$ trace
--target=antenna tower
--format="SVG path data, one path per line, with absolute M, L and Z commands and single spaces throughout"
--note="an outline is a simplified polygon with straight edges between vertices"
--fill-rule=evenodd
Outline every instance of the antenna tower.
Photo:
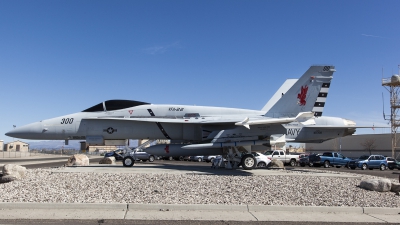
M 398 127 L 400 127 L 400 115 L 398 115 L 400 107 L 400 76 L 398 75 L 392 75 L 392 77 L 390 78 L 382 78 L 382 86 L 389 91 L 390 97 L 390 105 L 391 111 L 390 115 L 387 115 L 383 114 L 385 120 L 386 120 L 390 121 L 391 125 L 391 129 L 392 155 L 393 158 L 397 158 L 395 156 L 396 149 L 399 149 L 400 147 L 397 146 L 397 140 L 396 136 Z M 400 65 L 398 65 L 399 71 L 400 69 Z M 399 73 L 400 75 L 400 70 Z

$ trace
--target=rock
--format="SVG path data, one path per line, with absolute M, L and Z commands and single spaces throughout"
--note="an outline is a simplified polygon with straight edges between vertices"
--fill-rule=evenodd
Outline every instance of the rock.
M 399 193 L 400 191 L 400 183 L 391 183 L 391 190 L 390 191 L 397 193 Z
M 106 157 L 102 159 L 99 161 L 99 164 L 116 164 L 116 162 L 115 157 Z
M 10 175 L 16 177 L 16 179 L 20 179 L 25 176 L 26 170 L 26 168 L 25 167 L 13 164 L 8 164 L 4 165 L 2 170 L 3 176 L 7 176 Z
M 82 154 L 76 154 L 72 156 L 68 159 L 68 162 L 64 165 L 67 166 L 88 166 L 89 164 L 89 159 L 86 155 Z
M 271 163 L 267 166 L 270 168 L 284 168 L 284 165 L 282 161 L 276 159 L 272 159 Z
M 382 192 L 387 192 L 391 190 L 391 181 L 388 179 L 371 179 L 367 180 L 362 180 L 360 183 L 359 187 L 368 190 Z
M 11 175 L 6 175 L 8 176 L 2 176 L 0 180 L 0 183 L 6 183 L 16 180 L 17 178 Z

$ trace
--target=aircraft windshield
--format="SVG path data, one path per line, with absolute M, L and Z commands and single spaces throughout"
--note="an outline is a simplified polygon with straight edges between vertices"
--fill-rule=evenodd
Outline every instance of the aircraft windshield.
M 137 101 L 127 100 L 109 100 L 104 102 L 105 108 L 105 110 L 103 106 L 103 102 L 82 111 L 83 112 L 92 112 L 109 111 L 118 110 L 133 107 L 141 105 L 151 104 L 149 103 Z

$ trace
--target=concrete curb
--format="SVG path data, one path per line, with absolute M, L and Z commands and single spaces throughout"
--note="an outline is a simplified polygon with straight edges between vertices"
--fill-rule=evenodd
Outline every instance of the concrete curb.
M 222 220 L 227 221 L 292 221 L 337 222 L 374 222 L 372 223 L 396 222 L 400 221 L 400 208 L 354 207 L 335 207 L 313 206 L 274 206 L 252 205 L 214 205 L 178 204 L 174 205 L 162 204 L 111 203 L 110 204 L 98 203 L 0 203 L 0 218 L 3 219 L 75 219 L 109 219 L 138 220 L 197 220 L 218 221 Z M 291 216 L 287 216 L 289 212 Z
M 112 203 L 108 204 L 100 203 L 0 203 L 0 209 L 50 209 L 48 210 L 55 209 L 100 209 L 121 210 L 127 210 L 127 208 L 128 204 L 124 203 Z

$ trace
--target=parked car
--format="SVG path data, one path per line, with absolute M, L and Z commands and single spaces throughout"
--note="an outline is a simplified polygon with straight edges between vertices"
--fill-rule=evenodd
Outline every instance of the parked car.
M 311 155 L 309 158 L 309 162 L 316 166 L 322 166 L 322 165 L 326 168 L 333 166 L 335 166 L 338 168 L 340 168 L 342 166 L 347 166 L 351 159 L 344 156 L 340 153 L 336 152 L 325 152 L 321 155 Z
M 386 157 L 386 158 L 388 165 L 388 169 L 393 170 L 393 169 L 397 169 L 400 170 L 400 161 L 397 160 L 391 157 Z
M 138 160 L 141 160 L 145 162 L 147 161 L 152 162 L 155 160 L 155 156 L 150 154 L 149 153 L 140 151 L 141 152 L 136 152 L 135 155 Z M 118 149 L 116 150 L 105 154 L 104 157 L 115 157 L 116 161 L 121 160 L 123 160 L 124 156 L 124 149 Z
M 194 161 L 201 162 L 203 161 L 203 156 L 191 156 L 190 159 L 190 161 Z
M 299 155 L 286 155 L 285 151 L 281 150 L 271 150 L 264 153 L 264 155 L 265 155 L 271 159 L 276 159 L 280 160 L 285 164 L 289 164 L 292 166 L 296 166 L 296 165 L 299 160 Z
M 309 161 L 310 156 L 317 155 L 319 155 L 315 153 L 313 154 L 308 154 L 300 155 L 299 161 L 299 165 L 302 167 L 305 167 L 307 164 L 309 167 L 313 167 L 314 166 L 312 162 Z
M 162 160 L 171 160 L 169 161 L 176 160 L 183 161 L 185 160 L 185 156 L 169 156 L 163 155 L 165 156 L 160 156 L 158 157 Z
M 211 162 L 212 163 L 214 159 L 218 157 L 218 155 L 204 155 L 203 157 L 203 161 L 207 162 Z
M 254 152 L 252 152 L 252 154 L 256 160 L 256 167 L 259 168 L 266 168 L 267 166 L 271 161 L 271 159 L 265 155 L 260 153 Z
M 348 165 L 351 169 L 361 168 L 363 170 L 369 169 L 371 170 L 375 168 L 379 168 L 381 170 L 385 170 L 388 166 L 388 164 L 385 157 L 382 155 L 363 155 L 358 158 L 359 159 L 353 160 L 351 160 Z
M 139 151 L 135 153 L 136 158 L 143 161 L 144 162 L 148 161 L 150 162 L 154 162 L 155 158 L 155 156 L 143 151 Z

